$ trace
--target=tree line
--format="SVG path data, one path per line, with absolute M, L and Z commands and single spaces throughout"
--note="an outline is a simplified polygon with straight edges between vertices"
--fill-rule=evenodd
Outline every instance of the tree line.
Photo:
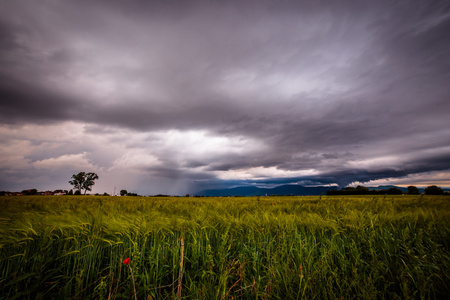
M 359 185 L 356 187 L 345 187 L 344 189 L 338 190 L 336 189 L 327 191 L 327 195 L 387 195 L 400 195 L 404 194 L 413 195 L 417 195 L 421 194 L 419 189 L 415 186 L 408 186 L 406 193 L 399 188 L 393 187 L 386 189 L 374 190 L 376 189 L 370 189 L 364 186 Z M 444 191 L 443 189 L 435 185 L 431 185 L 424 189 L 424 194 L 429 195 L 449 195 L 449 193 Z

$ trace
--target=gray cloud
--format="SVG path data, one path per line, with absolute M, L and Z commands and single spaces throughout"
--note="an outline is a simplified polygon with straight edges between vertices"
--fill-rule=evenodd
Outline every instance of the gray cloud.
M 117 150 L 78 140 L 66 154 L 89 153 L 93 164 L 106 169 L 131 158 L 146 157 L 141 171 L 149 178 L 182 179 L 184 188 L 194 185 L 220 184 L 224 172 L 256 168 L 275 169 L 290 172 L 314 169 L 316 175 L 272 177 L 267 173 L 267 183 L 307 181 L 345 184 L 433 171 L 449 171 L 448 158 L 440 149 L 448 149 L 450 98 L 450 40 L 446 37 L 450 29 L 450 5 L 445 1 L 347 1 L 305 1 L 241 1 L 237 3 L 196 1 L 188 3 L 182 2 L 131 1 L 123 2 L 98 1 L 52 2 L 17 1 L 4 3 L 0 16 L 0 123 L 4 126 L 50 126 L 71 122 L 84 125 L 83 136 L 120 146 Z M 62 155 L 69 141 L 46 152 L 44 146 L 23 157 L 31 162 Z M 207 132 L 202 141 L 194 138 L 192 144 L 183 145 L 183 140 L 167 142 L 172 130 L 180 132 Z M 212 149 L 207 138 L 222 137 L 232 144 Z M 242 180 L 237 178 L 225 184 L 261 182 L 257 179 Z M 204 153 L 196 148 L 200 144 L 210 152 Z M 46 143 L 50 137 L 42 137 L 40 143 Z

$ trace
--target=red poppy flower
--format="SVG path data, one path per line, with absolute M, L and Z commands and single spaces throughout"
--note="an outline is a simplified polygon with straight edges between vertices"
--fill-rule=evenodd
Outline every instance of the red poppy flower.
M 123 262 L 123 264 L 128 265 L 130 263 L 131 259 L 130 258 L 126 258 Z

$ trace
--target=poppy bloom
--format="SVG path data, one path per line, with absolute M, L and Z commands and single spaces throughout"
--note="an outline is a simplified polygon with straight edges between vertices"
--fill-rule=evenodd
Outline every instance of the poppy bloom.
M 128 265 L 130 263 L 131 259 L 130 258 L 126 258 L 123 262 L 123 264 Z

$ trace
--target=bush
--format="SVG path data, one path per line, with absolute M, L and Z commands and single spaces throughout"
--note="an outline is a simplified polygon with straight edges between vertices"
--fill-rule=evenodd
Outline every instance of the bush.
M 444 193 L 444 192 L 441 188 L 436 186 L 437 185 L 431 185 L 433 186 L 429 186 L 424 190 L 425 194 L 430 195 L 443 195 Z

